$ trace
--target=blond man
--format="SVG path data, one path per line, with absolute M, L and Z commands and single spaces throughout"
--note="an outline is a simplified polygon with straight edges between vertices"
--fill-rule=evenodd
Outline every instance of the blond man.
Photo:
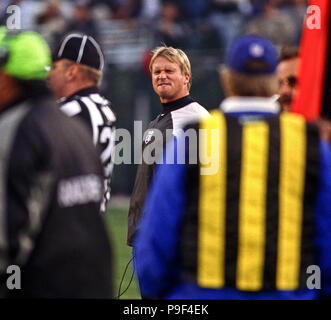
M 163 145 L 166 140 L 166 132 L 172 130 L 173 135 L 176 135 L 185 123 L 204 117 L 209 116 L 209 112 L 192 98 L 189 94 L 192 81 L 191 67 L 190 62 L 186 54 L 181 50 L 176 48 L 164 46 L 161 46 L 154 49 L 150 64 L 153 88 L 156 94 L 159 96 L 162 107 L 162 111 L 148 126 L 142 146 L 143 154 L 146 147 L 152 143 L 156 144 L 155 150 L 159 146 Z M 132 246 L 137 227 L 141 216 L 144 203 L 154 170 L 155 164 L 147 164 L 143 159 L 142 163 L 139 165 L 131 198 L 128 219 L 128 245 Z M 161 133 L 162 139 L 157 140 L 156 131 Z

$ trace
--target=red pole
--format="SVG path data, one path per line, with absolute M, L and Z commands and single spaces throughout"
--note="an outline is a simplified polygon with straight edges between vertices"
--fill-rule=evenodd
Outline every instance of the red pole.
M 312 121 L 320 116 L 322 107 L 324 83 L 326 72 L 326 61 L 328 48 L 330 21 L 331 0 L 310 0 L 307 15 L 304 24 L 302 38 L 300 46 L 300 50 L 301 64 L 299 74 L 298 92 L 292 103 L 291 110 L 297 113 L 303 114 L 308 121 Z

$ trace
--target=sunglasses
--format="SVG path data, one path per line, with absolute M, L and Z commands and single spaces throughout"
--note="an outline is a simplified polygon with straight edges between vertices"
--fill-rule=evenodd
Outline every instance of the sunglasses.
M 290 76 L 284 79 L 279 81 L 279 85 L 281 86 L 283 85 L 287 85 L 293 88 L 294 88 L 297 83 L 297 78 L 294 76 Z

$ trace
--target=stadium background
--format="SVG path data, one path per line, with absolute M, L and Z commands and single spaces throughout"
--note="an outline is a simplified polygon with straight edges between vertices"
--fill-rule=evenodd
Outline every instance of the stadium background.
M 42 34 L 53 50 L 57 42 L 68 32 L 77 31 L 89 33 L 99 41 L 105 54 L 106 65 L 102 87 L 102 93 L 111 100 L 113 108 L 117 116 L 117 127 L 127 129 L 133 134 L 133 120 L 143 120 L 143 128 L 162 110 L 158 97 L 154 94 L 148 72 L 149 51 L 154 47 L 163 43 L 184 49 L 189 57 L 192 65 L 193 82 L 191 95 L 208 109 L 217 108 L 224 95 L 219 85 L 218 66 L 222 63 L 225 49 L 232 39 L 241 34 L 254 32 L 270 38 L 279 49 L 285 45 L 299 45 L 302 25 L 307 9 L 307 0 L 179 0 L 175 1 L 151 0 L 83 0 L 75 1 L 53 0 L 42 1 L 38 0 L 0 0 L 0 24 L 6 24 L 9 15 L 6 11 L 11 4 L 18 5 L 21 11 L 20 24 L 22 29 L 32 29 Z M 115 288 L 117 292 L 124 270 L 131 256 L 130 248 L 126 246 L 127 222 L 127 214 L 130 194 L 133 187 L 136 169 L 135 165 L 124 164 L 115 166 L 112 184 L 113 197 L 110 209 L 106 214 L 106 218 L 113 244 L 115 259 Z M 135 279 L 128 290 L 121 298 L 140 298 Z M 132 270 L 130 265 L 122 285 L 122 292 L 129 282 Z

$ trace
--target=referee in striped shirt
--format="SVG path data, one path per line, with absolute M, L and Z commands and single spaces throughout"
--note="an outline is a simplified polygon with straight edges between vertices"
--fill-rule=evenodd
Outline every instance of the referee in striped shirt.
M 100 95 L 98 88 L 101 82 L 104 63 L 104 59 L 103 54 L 99 45 L 91 36 L 73 33 L 67 35 L 61 43 L 53 58 L 53 64 L 48 77 L 48 82 L 51 89 L 61 105 L 60 109 L 70 117 L 79 118 L 86 124 L 93 140 L 94 144 L 98 149 L 104 170 L 105 184 L 105 190 L 104 199 L 101 205 L 101 212 L 105 212 L 110 196 L 110 180 L 113 169 L 113 162 L 115 139 L 115 125 L 116 118 L 107 99 Z

